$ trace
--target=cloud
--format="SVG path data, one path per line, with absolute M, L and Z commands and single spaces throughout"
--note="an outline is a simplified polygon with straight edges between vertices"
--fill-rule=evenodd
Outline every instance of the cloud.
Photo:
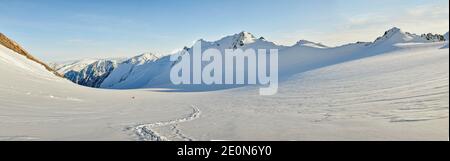
M 444 5 L 422 5 L 424 6 L 419 6 L 408 9 L 406 13 L 409 16 L 420 17 L 435 18 L 448 17 L 449 11 L 449 9 L 447 5 L 443 6 Z
M 431 32 L 441 34 L 448 32 L 449 24 L 449 10 L 448 5 L 424 5 L 416 7 L 408 8 L 394 12 L 375 12 L 349 16 L 344 18 L 344 23 L 338 26 L 331 32 L 326 32 L 317 34 L 311 33 L 303 33 L 303 36 L 307 36 L 315 38 L 319 38 L 316 41 L 324 42 L 325 44 L 338 45 L 358 41 L 372 41 L 386 30 L 393 27 L 398 27 L 405 31 L 419 34 Z
M 343 28 L 345 29 L 368 30 L 372 29 L 375 30 L 385 29 L 385 27 L 391 27 L 395 26 L 411 32 L 423 33 L 428 32 L 436 32 L 441 33 L 446 32 L 443 30 L 448 30 L 449 24 L 449 10 L 448 5 L 443 6 L 441 5 L 424 5 L 416 7 L 407 8 L 397 13 L 371 13 L 363 15 L 357 15 L 347 18 L 347 22 Z

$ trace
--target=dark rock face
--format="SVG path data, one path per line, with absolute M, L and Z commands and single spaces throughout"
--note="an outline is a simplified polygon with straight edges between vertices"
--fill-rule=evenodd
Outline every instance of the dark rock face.
M 65 77 L 75 83 L 85 86 L 98 88 L 101 84 L 117 66 L 117 64 L 115 61 L 105 60 L 99 60 L 89 65 L 85 68 L 78 72 L 79 71 L 72 71 L 74 70 L 65 73 L 64 76 Z
M 426 39 L 427 40 L 436 42 L 441 41 L 445 41 L 445 39 L 444 35 L 436 34 L 429 33 L 427 34 L 422 34 L 421 37 Z

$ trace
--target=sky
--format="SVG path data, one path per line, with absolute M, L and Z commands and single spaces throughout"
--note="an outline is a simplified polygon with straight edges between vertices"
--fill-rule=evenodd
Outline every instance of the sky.
M 267 0 L 114 0 L 0 0 L 0 32 L 8 36 L 16 41 L 32 54 L 45 61 L 61 61 L 88 58 L 129 57 L 146 52 L 150 52 L 160 55 L 169 54 L 186 46 L 190 46 L 195 40 L 202 39 L 213 41 L 225 36 L 245 31 L 282 45 L 292 45 L 302 39 L 318 42 L 331 46 L 335 46 L 358 41 L 372 41 L 392 27 L 398 27 L 405 31 L 421 34 L 430 32 L 442 34 L 449 31 L 449 0 L 443 0 Z

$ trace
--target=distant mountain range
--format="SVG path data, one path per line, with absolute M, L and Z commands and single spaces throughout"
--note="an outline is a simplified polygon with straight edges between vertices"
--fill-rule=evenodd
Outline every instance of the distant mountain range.
M 335 47 L 330 47 L 320 43 L 313 42 L 306 40 L 301 40 L 292 46 L 288 46 L 278 45 L 269 41 L 262 37 L 258 38 L 248 32 L 243 32 L 222 38 L 216 41 L 206 41 L 202 39 L 195 42 L 202 44 L 202 51 L 212 47 L 223 51 L 226 49 L 246 49 L 250 48 L 261 49 L 278 49 L 280 56 L 280 73 L 284 74 L 295 73 L 307 69 L 321 67 L 319 62 L 328 61 L 336 63 L 357 57 L 361 57 L 386 51 L 395 48 L 395 44 L 408 43 L 426 43 L 439 42 L 448 40 L 448 31 L 445 35 L 427 33 L 419 35 L 406 32 L 394 27 L 372 42 L 358 42 Z M 169 79 L 169 72 L 173 62 L 169 61 L 169 56 L 159 57 L 151 53 L 146 53 L 127 59 L 89 59 L 58 63 L 51 63 L 51 66 L 59 73 L 68 79 L 78 84 L 85 86 L 100 88 L 127 89 L 149 87 L 165 87 L 170 86 Z M 186 52 L 192 53 L 192 47 L 185 47 L 179 52 L 175 53 L 180 55 Z

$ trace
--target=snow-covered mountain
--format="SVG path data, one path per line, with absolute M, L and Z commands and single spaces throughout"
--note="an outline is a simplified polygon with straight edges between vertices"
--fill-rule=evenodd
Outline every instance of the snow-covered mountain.
M 185 47 L 180 52 L 174 53 L 180 55 L 187 53 L 192 54 L 192 49 L 197 43 L 201 43 L 203 51 L 210 48 L 214 48 L 220 50 L 223 54 L 225 49 L 246 49 L 250 48 L 259 49 L 279 49 L 280 61 L 280 73 L 287 75 L 310 69 L 321 67 L 324 61 L 328 61 L 328 63 L 336 63 L 357 58 L 365 57 L 391 50 L 396 47 L 396 44 L 407 43 L 427 43 L 445 41 L 445 35 L 433 34 L 429 33 L 420 35 L 405 32 L 395 27 L 387 31 L 373 42 L 358 42 L 335 47 L 329 47 L 325 45 L 306 40 L 301 40 L 292 46 L 288 46 L 278 45 L 269 41 L 262 37 L 258 38 L 251 33 L 243 31 L 236 34 L 224 37 L 216 41 L 197 40 L 192 47 Z M 174 63 L 169 60 L 170 56 L 165 56 L 160 58 L 151 53 L 146 53 L 120 62 L 116 61 L 85 60 L 59 67 L 58 71 L 62 73 L 72 81 L 85 86 L 105 88 L 116 88 L 123 89 L 153 87 L 171 87 L 169 78 L 170 68 Z
M 91 87 L 100 87 L 101 84 L 110 74 L 117 66 L 117 62 L 113 60 L 98 60 L 88 65 L 80 71 L 76 71 L 72 70 L 64 74 L 65 77 L 78 84 Z
M 203 39 L 196 41 L 198 42 L 202 42 L 202 48 L 206 49 L 211 48 L 215 48 L 221 50 L 221 51 L 225 49 L 236 49 L 240 48 L 242 49 L 253 48 L 257 47 L 261 49 L 280 49 L 285 47 L 286 46 L 276 45 L 275 43 L 268 41 L 264 38 L 263 37 L 257 38 L 252 34 L 248 32 L 243 31 L 239 33 L 229 36 L 227 36 L 219 40 L 211 42 L 202 40 Z
M 89 65 L 99 60 L 100 59 L 82 59 L 80 60 L 75 60 L 59 62 L 52 62 L 48 63 L 50 67 L 51 67 L 61 74 L 64 74 L 71 71 L 80 71 L 87 67 Z
M 139 79 L 144 79 L 144 81 L 147 81 L 157 74 L 160 70 L 155 62 L 160 59 L 152 53 L 145 53 L 140 55 L 133 57 L 119 64 L 116 69 L 112 71 L 108 77 L 102 82 L 100 87 L 105 88 L 109 88 L 113 86 L 127 81 L 131 81 L 130 86 L 142 86 L 142 81 Z M 145 72 L 149 70 L 154 72 Z
M 118 65 L 123 59 L 83 59 L 81 60 L 64 62 L 60 63 L 52 63 L 50 64 L 57 72 L 62 74 L 66 78 L 77 84 L 90 87 L 100 87 L 101 84 L 110 74 Z
M 106 88 L 117 88 L 121 89 L 151 87 L 164 87 L 171 86 L 169 78 L 170 70 L 174 62 L 170 62 L 170 54 L 169 56 L 165 56 L 155 60 L 149 61 L 143 64 L 133 65 L 135 64 L 124 64 L 124 68 L 119 65 L 118 69 L 114 70 L 111 75 L 102 83 L 101 87 Z M 282 49 L 287 48 L 286 46 L 278 45 L 272 42 L 266 40 L 262 37 L 258 38 L 248 32 L 242 31 L 240 33 L 224 37 L 216 41 L 207 41 L 202 39 L 198 40 L 190 47 L 185 47 L 180 52 L 174 53 L 181 55 L 187 53 L 193 54 L 193 46 L 199 43 L 201 44 L 202 51 L 206 50 L 210 48 L 214 48 L 224 53 L 225 49 L 246 49 L 250 48 L 267 49 Z
M 383 36 L 377 38 L 374 42 L 374 44 L 386 44 L 386 43 L 390 44 L 403 43 L 410 42 L 421 43 L 434 42 L 445 41 L 444 36 L 442 35 L 429 33 L 420 35 L 414 34 L 407 32 L 405 32 L 398 28 L 395 27 L 385 32 Z

